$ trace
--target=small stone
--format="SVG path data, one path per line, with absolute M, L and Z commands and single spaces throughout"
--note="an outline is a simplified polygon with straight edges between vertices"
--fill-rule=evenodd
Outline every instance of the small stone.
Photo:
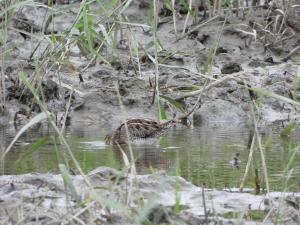
M 221 72 L 224 74 L 231 74 L 237 72 L 242 71 L 242 69 L 241 65 L 235 62 L 231 62 L 226 64 L 222 67 Z

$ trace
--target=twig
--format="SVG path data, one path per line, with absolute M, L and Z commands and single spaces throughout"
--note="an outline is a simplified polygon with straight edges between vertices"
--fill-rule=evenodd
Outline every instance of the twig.
M 85 225 L 87 224 L 79 218 L 77 217 L 72 217 L 72 220 L 75 221 L 80 224 Z
M 191 91 L 193 92 L 186 93 L 181 96 L 175 99 L 178 100 L 176 101 L 181 100 L 188 97 L 193 97 L 198 95 L 202 93 L 203 92 L 207 91 L 213 87 L 217 86 L 218 85 L 223 82 L 230 80 L 236 80 L 243 83 L 245 82 L 241 81 L 237 78 L 233 76 L 227 76 L 225 77 L 215 81 L 207 86 L 202 88 L 202 89 L 195 91 Z
M 36 45 L 35 47 L 28 58 L 30 59 L 28 60 L 32 60 L 32 58 L 35 53 L 39 47 L 41 43 L 41 39 Z
M 300 50 L 300 45 L 296 47 L 292 50 L 291 50 L 289 54 L 280 61 L 285 62 L 291 57 L 299 50 Z
M 188 11 L 184 24 L 182 32 L 182 35 L 186 34 L 185 33 L 186 27 L 189 19 L 190 13 L 190 12 L 192 9 L 192 0 L 189 0 L 189 4 Z
M 202 89 L 202 91 L 199 95 L 192 109 L 187 113 L 185 115 L 178 118 L 179 120 L 181 119 L 185 119 L 191 115 L 197 108 L 198 106 L 199 108 L 199 104 L 201 100 L 201 99 L 204 89 Z M 206 79 L 205 86 L 207 82 L 208 82 Z
M 190 30 L 186 33 L 180 37 L 178 37 L 175 41 L 175 42 L 179 41 L 179 40 L 184 38 L 190 34 L 191 33 L 197 30 L 211 22 L 219 18 L 219 15 L 216 16 L 206 21 L 201 24 L 198 25 Z
M 75 92 L 76 93 L 81 97 L 85 95 L 85 93 L 77 89 L 76 90 L 73 86 L 66 84 L 68 83 L 59 82 L 59 80 L 57 78 L 53 77 L 52 80 L 53 81 L 57 84 L 64 88 L 65 88 L 71 91 L 71 92 Z
M 175 35 L 177 36 L 177 28 L 176 15 L 175 4 L 175 0 L 170 1 L 172 2 L 172 10 L 173 22 Z
M 133 177 L 136 175 L 136 170 L 134 156 L 132 146 L 129 139 L 130 139 L 128 127 L 126 119 L 125 118 L 124 122 L 126 134 L 128 141 L 128 145 L 130 157 L 131 162 L 130 163 L 130 172 Z M 134 180 L 130 179 L 129 189 L 127 197 L 126 203 L 129 204 L 131 200 L 131 196 L 133 187 L 133 181 Z M 125 113 L 124 106 L 122 102 L 120 93 L 118 87 L 116 87 L 117 94 L 120 106 L 121 111 L 124 116 Z M 123 160 L 125 155 L 127 159 L 127 157 L 124 151 L 122 151 L 123 158 Z M 119 149 L 122 150 L 122 149 L 120 145 L 118 144 Z
M 269 6 L 265 4 L 263 5 L 253 6 L 245 7 L 241 7 L 229 9 L 224 9 L 224 12 L 231 11 L 233 12 L 240 11 L 255 9 L 263 8 L 268 7 L 269 7 Z
M 29 210 L 27 214 L 23 215 L 18 222 L 14 223 L 15 225 L 24 224 L 25 220 L 29 218 L 30 218 L 30 217 L 36 209 L 38 209 L 39 206 L 43 203 L 43 199 L 41 199 L 33 206 L 35 207 L 33 207 Z
M 252 100 L 252 104 L 250 104 L 250 109 L 253 119 L 253 120 L 255 131 L 256 136 L 259 149 L 261 158 L 262 164 L 265 180 L 267 193 L 269 193 L 270 189 L 269 186 L 269 182 L 267 170 L 265 158 L 262 145 L 261 142 L 261 137 L 259 136 L 258 125 L 257 127 L 257 122 L 254 111 L 253 107 L 254 103 L 254 100 Z
M 253 157 L 254 149 L 254 145 L 256 137 L 256 134 L 254 134 L 252 140 L 250 150 L 248 157 L 248 159 L 244 175 L 241 182 L 240 187 L 240 192 L 242 192 L 246 182 L 246 180 L 250 167 Z
M 268 47 L 272 45 L 274 46 L 275 45 L 279 43 L 280 41 L 281 43 L 287 40 L 291 39 L 295 37 L 297 37 L 297 35 L 293 34 L 289 36 L 276 41 L 273 43 L 269 43 L 264 46 L 264 47 Z
M 64 220 L 62 223 L 62 225 L 67 224 L 68 224 L 75 218 L 77 218 L 83 213 L 96 203 L 94 202 L 89 203 L 86 207 L 85 207 L 80 210 L 74 215 L 70 218 L 67 218 L 65 222 Z
M 65 128 L 66 123 L 69 111 L 71 104 L 71 102 L 73 94 L 74 89 L 72 88 L 68 102 L 66 106 L 66 109 L 65 114 L 63 120 L 62 126 L 61 129 L 61 133 L 63 133 Z

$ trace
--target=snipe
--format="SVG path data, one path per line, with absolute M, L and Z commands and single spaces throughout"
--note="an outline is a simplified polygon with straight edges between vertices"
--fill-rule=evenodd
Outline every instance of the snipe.
M 155 120 L 151 119 L 146 119 L 142 118 L 144 119 L 130 119 L 123 123 L 112 133 L 108 134 L 105 138 L 107 144 L 123 144 L 128 142 L 129 139 L 129 141 L 133 141 L 138 139 L 149 138 L 161 135 L 164 131 L 173 126 L 176 124 L 176 120 L 170 120 L 166 122 L 159 122 Z M 128 133 L 127 135 L 126 127 L 127 123 Z

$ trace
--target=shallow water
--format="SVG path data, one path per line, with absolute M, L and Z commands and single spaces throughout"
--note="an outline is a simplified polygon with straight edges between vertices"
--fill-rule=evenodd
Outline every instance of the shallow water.
M 209 126 L 192 128 L 176 127 L 165 133 L 161 138 L 144 141 L 139 141 L 132 146 L 138 173 L 148 173 L 152 171 L 163 169 L 172 175 L 178 174 L 198 185 L 215 188 L 238 187 L 246 166 L 252 135 L 247 126 L 234 126 L 222 123 Z M 49 173 L 58 173 L 58 163 L 67 163 L 73 169 L 72 161 L 68 158 L 63 145 L 59 144 L 58 138 L 49 130 L 40 128 L 36 130 L 32 130 L 23 135 L 5 158 L 4 167 L 4 174 L 18 174 L 34 172 Z M 119 150 L 105 144 L 104 140 L 105 134 L 111 129 L 97 126 L 80 126 L 67 128 L 65 136 L 76 158 L 85 172 L 100 166 L 109 166 L 121 169 L 123 165 L 123 158 Z M 282 176 L 286 167 L 291 154 L 290 150 L 299 143 L 296 132 L 291 137 L 283 139 L 278 133 L 273 131 L 263 137 L 262 141 L 265 148 L 270 185 L 272 190 L 283 190 L 284 184 Z M 251 167 L 247 187 L 253 188 L 254 183 L 254 171 L 257 167 L 261 186 L 264 187 L 263 174 L 258 150 L 256 149 L 254 160 L 254 167 Z M 289 190 L 299 190 L 300 158 L 298 152 L 292 165 L 293 173 L 288 185 Z M 2 152 L 10 142 L 15 134 L 15 129 L 0 128 L 0 140 L 2 144 Z M 232 165 L 233 157 L 238 153 L 237 166 Z M 124 147 L 124 151 L 129 155 L 128 148 Z

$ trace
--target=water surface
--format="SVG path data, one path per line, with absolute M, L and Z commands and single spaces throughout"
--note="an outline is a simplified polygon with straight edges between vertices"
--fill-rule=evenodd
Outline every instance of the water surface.
M 178 126 L 165 133 L 161 138 L 141 141 L 132 145 L 138 173 L 144 174 L 163 169 L 172 175 L 178 174 L 198 185 L 215 188 L 238 187 L 245 169 L 252 137 L 250 130 L 247 126 L 234 126 L 222 123 L 209 126 L 190 128 Z M 44 128 L 30 130 L 22 136 L 5 158 L 3 174 L 18 174 L 35 172 L 46 173 L 58 173 L 58 163 L 64 163 L 73 168 L 73 164 L 67 155 L 64 146 L 60 144 L 56 135 L 51 131 Z M 99 166 L 109 166 L 119 169 L 123 167 L 123 159 L 120 151 L 104 143 L 105 134 L 112 129 L 96 126 L 77 126 L 66 129 L 65 136 L 75 156 L 85 173 Z M 276 129 L 263 137 L 263 144 L 265 148 L 265 154 L 270 182 L 272 190 L 284 190 L 283 176 L 291 155 L 291 149 L 298 144 L 297 139 L 298 132 L 287 138 L 280 137 L 279 133 Z M 261 187 L 264 187 L 263 173 L 259 153 L 256 148 L 253 165 L 250 170 L 247 186 L 253 189 L 254 183 L 254 170 L 258 170 Z M 291 190 L 299 190 L 300 160 L 298 152 L 292 164 L 293 172 L 287 187 Z M 1 151 L 10 143 L 16 132 L 13 128 L 0 128 Z M 238 153 L 238 166 L 232 165 L 233 157 Z M 124 150 L 128 155 L 128 149 L 125 145 Z

